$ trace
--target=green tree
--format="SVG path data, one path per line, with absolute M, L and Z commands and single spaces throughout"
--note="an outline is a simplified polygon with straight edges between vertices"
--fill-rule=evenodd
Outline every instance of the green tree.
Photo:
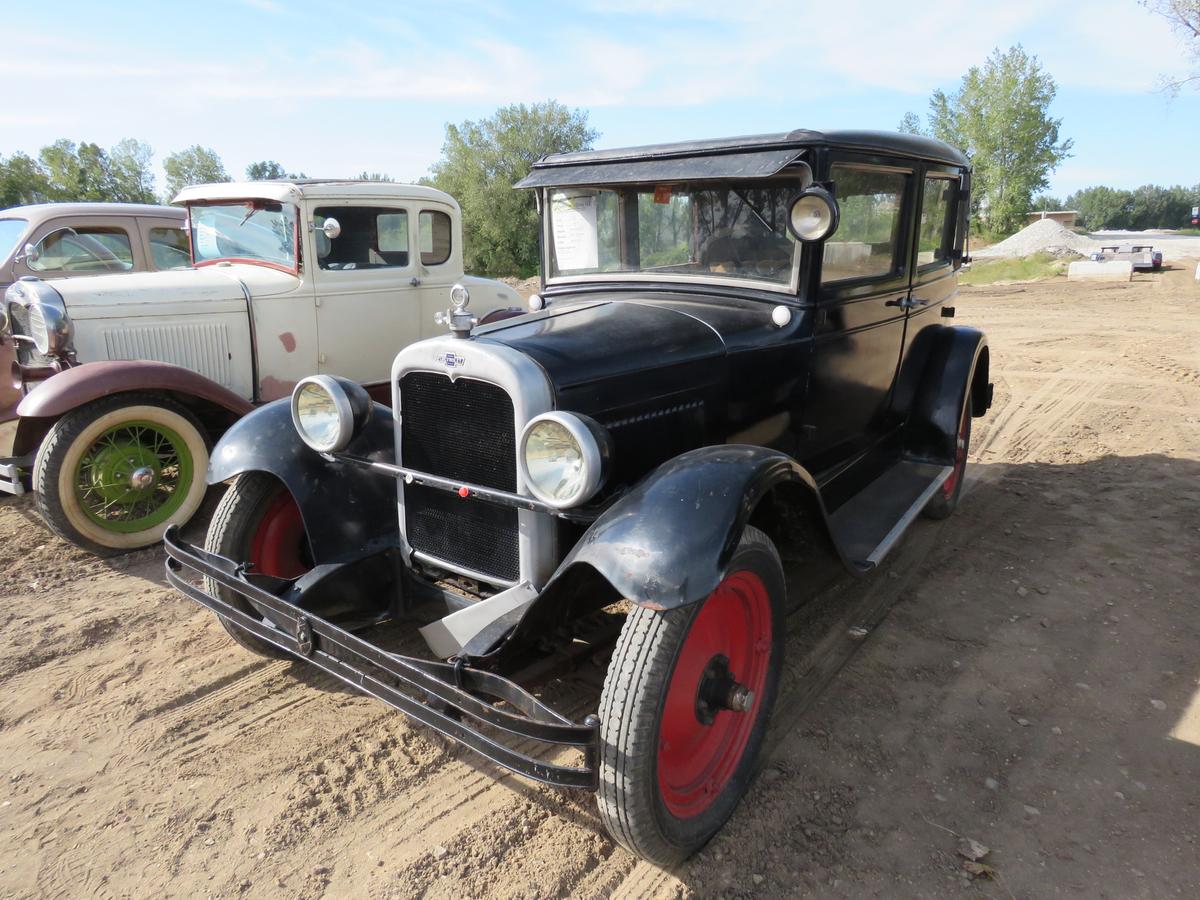
M 1190 84 L 1200 87 L 1200 0 L 1142 0 L 1142 5 L 1152 12 L 1165 18 L 1170 24 L 1172 29 L 1183 41 L 1186 55 L 1192 66 L 1192 70 L 1186 75 L 1176 78 L 1163 77 L 1162 82 L 1163 87 L 1169 94 L 1176 95 L 1183 86 Z
M 364 171 L 355 176 L 354 180 L 363 181 L 376 182 L 391 183 L 396 180 L 392 177 L 384 173 L 374 172 L 370 172 Z
M 108 199 L 117 202 L 156 203 L 152 166 L 152 150 L 148 144 L 132 139 L 124 139 L 110 149 L 108 154 L 110 187 Z
M 1092 231 L 1106 229 L 1126 229 L 1131 227 L 1131 217 L 1132 195 L 1129 191 L 1115 189 L 1105 186 L 1093 186 L 1077 192 L 1067 198 L 1067 207 L 1079 211 L 1079 225 Z
M 194 145 L 188 148 L 169 155 L 164 161 L 164 170 L 166 174 L 166 198 L 169 203 L 184 187 L 199 184 L 226 182 L 231 180 L 216 152 L 198 145 Z
M 1046 194 L 1040 194 L 1033 198 L 1030 207 L 1030 212 L 1059 211 L 1065 209 L 1062 202 L 1059 198 Z
M 430 183 L 454 196 L 462 206 L 466 269 L 478 274 L 531 276 L 538 271 L 538 224 L 533 192 L 512 190 L 512 185 L 528 174 L 533 163 L 544 155 L 590 148 L 599 134 L 588 125 L 587 114 L 552 100 L 540 103 L 508 105 L 497 110 L 490 118 L 447 125 L 441 159 L 432 167 Z
M 925 134 L 919 115 L 911 111 L 909 111 L 904 114 L 897 127 L 897 131 L 901 133 L 917 135 L 921 135 Z
M 104 150 L 95 143 L 85 142 L 78 144 L 67 139 L 60 139 L 39 150 L 39 160 L 47 175 L 49 186 L 48 195 L 51 200 L 58 202 L 83 201 L 90 202 L 107 201 L 113 188 L 109 160 Z
M 264 160 L 249 164 L 245 169 L 246 178 L 251 181 L 282 180 L 290 177 L 282 165 L 276 161 Z
M 50 185 L 45 171 L 38 161 L 19 151 L 6 159 L 0 159 L 0 208 L 46 202 L 50 195 Z
M 1073 141 L 1060 139 L 1061 120 L 1048 115 L 1057 90 L 1054 79 L 1044 71 L 1036 57 L 1028 54 L 1018 45 L 1002 53 L 997 48 L 981 67 L 970 68 L 953 95 L 936 90 L 930 100 L 930 123 L 933 136 L 965 150 L 973 165 L 973 201 L 977 214 L 985 215 L 992 230 L 1014 230 L 1023 220 L 1034 194 L 1048 186 L 1048 176 L 1069 154 Z

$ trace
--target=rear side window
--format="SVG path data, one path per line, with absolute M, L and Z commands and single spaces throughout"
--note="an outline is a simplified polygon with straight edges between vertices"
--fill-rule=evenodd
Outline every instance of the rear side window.
M 315 227 L 314 232 L 319 268 L 327 270 L 347 271 L 409 266 L 409 227 L 407 211 L 390 208 L 368 207 L 327 207 L 314 210 Z M 335 218 L 341 227 L 337 238 L 328 238 L 321 229 L 327 218 Z
M 420 242 L 421 261 L 423 265 L 440 265 L 448 260 L 452 251 L 452 220 L 448 214 L 438 211 L 422 210 L 419 214 Z
M 26 261 L 30 269 L 41 272 L 92 273 L 129 271 L 133 268 L 133 251 L 128 233 L 118 227 L 70 226 L 60 228 L 45 236 L 37 245 L 35 254 Z
M 904 173 L 887 172 L 858 168 L 843 164 L 835 164 L 831 171 L 840 213 L 840 223 L 837 231 L 823 246 L 822 283 L 892 275 L 902 268 L 899 252 L 903 198 L 910 176 Z
M 187 232 L 181 228 L 163 227 L 154 227 L 149 230 L 149 241 L 153 267 L 158 270 L 190 266 L 190 250 Z
M 918 267 L 924 268 L 949 261 L 954 234 L 952 213 L 957 192 L 957 180 L 946 178 L 928 177 L 924 180 L 920 219 L 918 227 L 918 250 L 917 261 Z

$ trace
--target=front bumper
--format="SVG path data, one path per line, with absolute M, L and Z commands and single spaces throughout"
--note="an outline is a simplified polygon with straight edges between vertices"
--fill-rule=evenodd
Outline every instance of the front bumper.
M 477 752 L 490 761 L 532 780 L 560 787 L 596 789 L 598 782 L 599 721 L 591 715 L 578 725 L 539 701 L 515 682 L 496 674 L 464 665 L 395 655 L 247 581 L 239 564 L 184 542 L 174 525 L 164 535 L 167 581 L 183 594 L 256 637 L 286 651 Z M 185 570 L 207 577 L 270 613 L 273 620 L 291 626 L 285 630 L 241 611 L 219 597 L 212 596 L 188 580 Z M 528 741 L 582 751 L 583 761 L 579 766 L 545 762 L 513 745 Z
M 32 469 L 34 461 L 32 454 L 21 457 L 0 458 L 0 493 L 6 493 L 16 495 L 24 494 L 28 489 L 29 473 Z

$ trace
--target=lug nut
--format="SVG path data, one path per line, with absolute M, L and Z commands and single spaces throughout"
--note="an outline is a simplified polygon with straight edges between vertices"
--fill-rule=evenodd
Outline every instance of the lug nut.
M 754 701 L 754 692 L 744 686 L 736 683 L 730 690 L 727 699 L 726 704 L 729 709 L 736 712 L 747 712 L 752 708 Z

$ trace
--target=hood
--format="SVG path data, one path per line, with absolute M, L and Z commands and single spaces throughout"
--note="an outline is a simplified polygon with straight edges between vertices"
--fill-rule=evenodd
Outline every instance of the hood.
M 231 300 L 244 301 L 244 295 L 239 281 L 244 283 L 255 298 L 294 291 L 301 281 L 294 275 L 254 265 L 220 265 L 165 271 L 89 276 L 85 278 L 55 279 L 46 282 L 61 294 L 72 317 L 102 317 L 107 309 L 120 307 L 123 315 L 129 315 L 131 306 L 146 304 L 160 304 L 166 301 L 190 303 Z

